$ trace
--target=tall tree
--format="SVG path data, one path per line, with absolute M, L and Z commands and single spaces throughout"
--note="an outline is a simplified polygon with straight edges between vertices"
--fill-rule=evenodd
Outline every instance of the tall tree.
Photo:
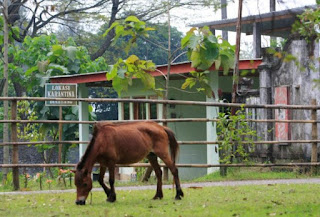
M 61 25 L 67 28 L 74 30 L 75 27 L 84 26 L 87 28 L 91 25 L 106 22 L 109 28 L 116 20 L 122 19 L 130 15 L 134 15 L 140 19 L 146 21 L 148 21 L 158 17 L 166 13 L 167 9 L 165 3 L 168 1 L 151 0 L 147 1 L 143 0 L 101 0 L 97 1 L 75 0 L 35 0 L 31 1 L 23 0 L 12 0 L 9 6 L 9 26 L 19 26 L 20 30 L 19 34 L 15 34 L 13 35 L 16 41 L 22 42 L 24 38 L 28 35 L 32 37 L 39 35 L 41 33 L 47 33 L 55 30 L 57 25 Z M 183 6 L 207 5 L 218 4 L 218 0 L 204 0 L 195 2 L 191 0 L 180 0 L 178 1 L 170 1 L 170 8 L 182 7 Z M 103 55 L 110 46 L 115 34 L 111 30 L 107 36 L 103 38 L 103 43 L 99 48 L 91 54 L 91 59 L 95 59 Z M 73 25 L 73 23 L 80 23 L 80 25 Z
M 167 58 L 168 38 L 168 27 L 167 23 L 162 24 L 160 23 L 154 24 L 147 22 L 146 25 L 155 29 L 155 31 L 150 31 L 148 39 L 144 37 L 139 37 L 136 42 L 135 46 L 131 48 L 129 54 L 125 53 L 124 49 L 129 38 L 119 38 L 114 46 L 106 51 L 103 56 L 108 63 L 114 63 L 119 57 L 123 58 L 129 55 L 134 54 L 141 59 L 146 60 L 152 60 L 155 64 L 160 65 L 167 64 Z M 91 33 L 87 33 L 82 32 L 79 36 L 74 38 L 77 44 L 88 48 L 89 53 L 91 53 L 103 44 L 103 40 L 102 34 L 106 31 L 107 27 L 103 25 L 97 34 Z M 175 51 L 180 48 L 180 42 L 183 35 L 177 28 L 171 26 L 171 49 Z M 175 62 L 187 61 L 186 56 L 179 57 L 177 51 L 174 55 L 174 59 L 178 57 Z M 61 35 L 59 32 L 57 36 Z

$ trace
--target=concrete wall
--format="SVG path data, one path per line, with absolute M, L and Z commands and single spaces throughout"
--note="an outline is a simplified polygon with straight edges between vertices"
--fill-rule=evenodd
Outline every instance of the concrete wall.
M 177 140 L 182 141 L 200 141 L 198 140 L 206 141 L 206 122 L 182 122 L 180 123 L 169 123 L 168 126 L 176 133 Z M 206 145 L 181 145 L 179 154 L 178 163 L 206 164 L 207 160 Z M 206 117 L 206 108 L 203 106 L 195 106 L 177 105 L 173 108 L 168 109 L 169 114 L 169 118 L 173 116 L 180 118 L 202 118 Z M 174 89 L 170 90 L 169 98 L 177 100 L 201 101 L 205 101 L 205 97 L 204 94 L 198 93 L 187 93 Z M 182 179 L 189 179 L 201 176 L 206 174 L 206 168 L 179 168 L 179 174 Z M 177 87 L 181 87 L 183 81 L 171 81 L 171 85 Z M 195 90 L 189 90 L 193 92 Z
M 212 123 L 200 122 L 181 122 L 179 123 L 169 123 L 168 126 L 174 131 L 178 141 L 204 141 L 208 140 L 213 141 L 216 139 L 216 132 L 215 127 Z M 219 163 L 218 152 L 214 151 L 219 149 L 214 145 L 201 145 L 197 144 L 195 145 L 181 145 L 178 159 L 178 163 L 206 164 L 209 163 L 215 164 Z M 217 108 L 211 108 L 207 109 L 205 106 L 179 105 L 168 106 L 168 118 L 203 118 L 210 117 L 212 118 L 217 116 Z M 202 93 L 197 92 L 195 88 L 184 91 L 181 91 L 181 86 L 185 80 L 171 80 L 170 83 L 171 87 L 168 98 L 171 100 L 178 100 L 199 101 L 214 100 L 207 97 Z M 179 175 L 181 179 L 190 179 L 202 176 L 210 172 L 217 170 L 216 168 L 211 169 L 203 168 L 179 168 Z M 123 93 L 122 97 L 130 97 L 155 96 L 154 92 L 143 90 L 143 85 L 138 81 L 134 80 L 134 83 L 127 93 Z M 210 82 L 214 90 L 216 96 L 218 96 L 218 87 L 219 81 L 217 72 L 212 72 Z M 164 86 L 164 82 L 163 78 L 157 78 L 157 86 L 163 88 Z M 162 110 L 160 105 L 158 109 L 159 111 L 158 118 L 162 118 Z M 128 172 L 128 170 L 124 168 L 123 172 Z
M 260 98 L 262 104 L 268 102 L 274 103 L 275 87 L 287 86 L 289 91 L 289 104 L 302 105 L 310 105 L 312 99 L 316 99 L 319 105 L 320 99 L 320 90 L 314 81 L 314 79 L 320 79 L 319 61 L 313 61 L 319 59 L 320 53 L 319 44 L 309 45 L 303 40 L 293 40 L 288 43 L 285 51 L 297 58 L 297 62 L 301 65 L 297 66 L 294 61 L 286 61 L 280 62 L 277 60 L 265 58 L 263 64 L 260 68 Z M 311 144 L 288 144 L 286 145 L 275 145 L 273 148 L 273 156 L 278 159 L 299 159 L 302 161 L 309 161 L 311 150 Z M 311 139 L 311 124 L 289 124 L 292 126 L 289 128 L 292 140 L 306 140 Z M 289 115 L 290 119 L 307 120 L 311 118 L 311 112 L 308 110 L 290 110 Z M 270 87 L 269 94 L 262 88 L 267 88 Z M 305 71 L 301 69 L 301 66 L 305 67 Z M 314 67 L 308 67 L 311 63 Z M 314 55 L 314 59 L 310 57 Z

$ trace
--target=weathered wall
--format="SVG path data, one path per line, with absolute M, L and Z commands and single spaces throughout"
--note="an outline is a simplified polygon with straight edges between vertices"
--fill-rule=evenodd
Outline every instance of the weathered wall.
M 289 104 L 300 105 L 310 105 L 312 99 L 316 99 L 319 105 L 320 99 L 320 88 L 315 85 L 314 79 L 320 79 L 319 62 L 315 61 L 319 56 L 319 44 L 309 45 L 303 40 L 291 40 L 285 48 L 285 51 L 297 58 L 298 65 L 293 61 L 284 61 L 280 62 L 276 60 L 270 60 L 270 58 L 264 58 L 264 62 L 260 69 L 260 95 L 261 103 L 265 103 L 269 100 L 273 105 L 275 102 L 275 87 L 287 86 L 289 93 Z M 311 152 L 311 144 L 288 144 L 286 145 L 273 145 L 273 156 L 277 159 L 298 159 L 302 161 L 309 161 Z M 290 125 L 289 129 L 291 140 L 306 140 L 311 139 L 311 124 L 297 124 L 295 123 Z M 311 118 L 311 112 L 308 110 L 290 110 L 289 114 L 289 118 L 292 119 L 307 120 Z M 274 129 L 271 135 L 264 131 L 262 131 L 265 138 L 274 136 Z M 270 87 L 268 90 L 272 92 L 268 94 L 265 90 L 266 85 Z M 273 110 L 272 116 L 274 119 L 275 115 Z M 305 70 L 301 70 L 301 66 L 305 68 Z M 310 64 L 316 67 L 309 67 Z M 314 58 L 309 56 L 314 54 Z

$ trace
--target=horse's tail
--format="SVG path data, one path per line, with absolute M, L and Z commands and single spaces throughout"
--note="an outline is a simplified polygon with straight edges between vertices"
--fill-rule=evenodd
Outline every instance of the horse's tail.
M 176 158 L 179 151 L 179 144 L 178 144 L 173 131 L 166 127 L 164 127 L 164 129 L 166 132 L 168 136 L 170 149 L 171 157 L 171 158 L 175 164 L 176 161 Z
M 95 124 L 93 130 L 92 134 L 92 138 L 85 152 L 77 166 L 77 170 L 81 170 L 82 169 L 87 158 L 92 149 L 93 146 L 95 142 L 96 137 L 98 132 L 98 128 L 99 128 L 97 124 Z

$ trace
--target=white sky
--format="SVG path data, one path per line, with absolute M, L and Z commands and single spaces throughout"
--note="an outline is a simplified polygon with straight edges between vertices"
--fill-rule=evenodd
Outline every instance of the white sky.
M 172 25 L 177 27 L 180 31 L 184 32 L 188 31 L 190 25 L 193 24 L 219 20 L 221 19 L 221 11 L 214 12 L 214 7 L 209 7 L 205 8 L 193 8 L 175 9 L 171 10 Z M 265 13 L 269 12 L 269 0 L 244 0 L 242 16 L 246 16 L 251 15 Z M 276 9 L 277 11 L 291 8 L 300 7 L 308 5 L 314 5 L 317 0 L 276 0 Z M 228 18 L 236 18 L 238 11 L 237 12 L 238 6 L 238 0 L 233 3 L 229 3 L 227 7 L 227 14 Z

